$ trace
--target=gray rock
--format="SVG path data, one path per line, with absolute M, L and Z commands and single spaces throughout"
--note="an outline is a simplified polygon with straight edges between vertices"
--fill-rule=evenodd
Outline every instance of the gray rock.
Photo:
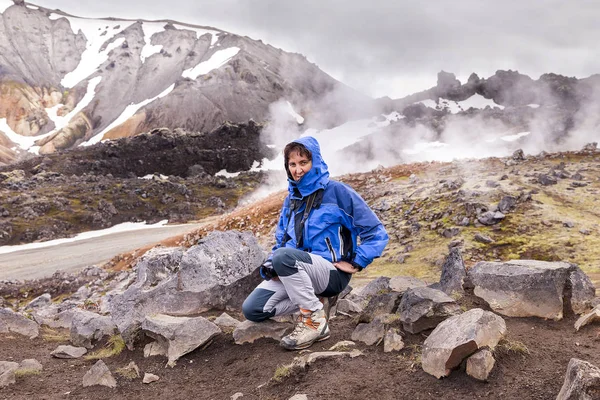
M 575 323 L 575 329 L 578 331 L 584 326 L 598 320 L 600 321 L 600 305 L 597 305 L 594 309 L 587 313 L 581 316 Z
M 391 327 L 386 333 L 384 337 L 384 352 L 389 352 L 402 350 L 405 345 L 402 337 L 397 329 Z
M 523 150 L 521 149 L 517 149 L 519 150 L 514 151 L 512 155 L 512 159 L 516 161 L 521 161 L 525 160 L 525 156 Z
M 459 314 L 461 311 L 460 306 L 450 297 L 440 290 L 427 287 L 409 289 L 403 296 L 398 309 L 398 313 L 403 324 L 404 329 L 412 334 L 436 327 L 440 322 L 451 316 Z
M 544 186 L 554 185 L 557 184 L 557 178 L 553 176 L 545 174 L 539 174 L 537 178 L 538 182 L 539 183 Z
M 102 360 L 98 360 L 90 370 L 84 375 L 83 380 L 83 386 L 86 387 L 98 385 L 101 386 L 106 386 L 114 389 L 117 385 L 117 383 L 106 364 Z
M 308 396 L 305 394 L 295 394 L 295 395 L 289 398 L 288 400 L 308 400 Z
M 359 322 L 369 323 L 376 317 L 380 315 L 393 313 L 396 310 L 402 295 L 396 292 L 386 293 L 372 296 L 367 305 L 359 317 Z
M 600 392 L 600 368 L 588 362 L 576 358 L 572 358 L 567 367 L 567 371 L 563 385 L 556 399 L 557 400 L 592 400 L 597 399 Z
M 446 258 L 443 264 L 440 280 L 440 287 L 443 292 L 450 295 L 455 292 L 464 293 L 463 285 L 466 277 L 467 276 L 465 266 L 459 248 L 452 248 L 449 255 Z
M 20 314 L 14 312 L 7 308 L 0 308 L 0 333 L 5 333 L 14 332 L 30 338 L 31 339 L 36 338 L 39 334 L 39 327 L 37 323 Z
M 213 321 L 215 324 L 221 328 L 234 328 L 241 324 L 241 322 L 232 317 L 226 313 L 223 313 Z
M 531 260 L 514 260 L 507 262 L 479 262 L 467 272 L 474 286 L 474 294 L 486 301 L 494 311 L 507 316 L 520 317 L 536 316 L 543 318 L 559 320 L 563 318 L 563 303 L 567 281 L 573 273 L 573 282 L 577 282 L 573 288 L 573 298 L 575 308 L 580 309 L 594 298 L 585 280 L 579 272 L 579 267 L 565 262 L 547 262 Z
M 488 236 L 483 235 L 479 233 L 476 233 L 474 237 L 474 240 L 480 243 L 489 244 L 494 242 L 495 241 Z
M 271 338 L 279 341 L 285 335 L 287 331 L 291 329 L 292 325 L 288 323 L 278 322 L 272 320 L 268 320 L 258 323 L 245 320 L 234 330 L 233 335 L 235 343 L 239 345 L 246 343 L 253 343 L 255 340 L 263 338 Z
M 5 387 L 16 382 L 15 371 L 19 368 L 19 364 L 15 362 L 0 361 L 0 388 Z
M 402 276 L 396 276 L 391 278 L 389 282 L 389 286 L 392 291 L 397 292 L 403 294 L 409 289 L 419 287 L 423 287 L 428 286 L 426 282 L 420 279 L 414 277 Z
M 142 382 L 145 384 L 147 384 L 158 381 L 160 379 L 157 375 L 149 373 L 145 373 Z
M 487 381 L 490 374 L 495 364 L 495 359 L 492 353 L 489 349 L 481 349 L 467 359 L 466 372 L 469 376 L 481 381 Z
M 264 254 L 256 239 L 251 233 L 231 231 L 224 232 L 216 231 L 211 233 L 197 245 L 190 248 L 182 255 L 178 266 L 169 264 L 178 262 L 180 249 L 165 250 L 157 254 L 150 254 L 140 268 L 139 279 L 123 293 L 114 297 L 110 303 L 111 314 L 129 348 L 133 348 L 140 326 L 146 315 L 159 314 L 196 315 L 212 308 L 221 309 L 228 307 L 239 309 L 243 301 L 261 280 L 256 268 L 264 261 Z M 178 271 L 171 274 L 167 271 Z
M 47 306 L 52 303 L 51 302 L 51 296 L 48 292 L 39 296 L 30 302 L 26 307 L 26 309 L 31 309 L 42 308 Z
M 55 350 L 51 352 L 51 356 L 56 358 L 67 359 L 74 359 L 82 357 L 83 355 L 87 353 L 87 349 L 84 347 L 76 347 L 68 345 L 59 345 Z
M 167 353 L 168 361 L 167 365 L 173 367 L 178 359 L 182 356 L 196 349 L 209 343 L 213 337 L 222 332 L 217 326 L 203 317 L 176 317 L 163 314 L 157 314 L 146 317 L 142 324 L 142 328 L 145 334 L 157 340 L 161 345 L 167 349 Z
M 478 216 L 478 221 L 482 224 L 488 226 L 490 226 L 498 223 L 505 218 L 505 216 L 502 212 L 498 211 L 494 212 L 492 211 L 488 211 Z
M 453 369 L 460 365 L 463 360 L 481 348 L 486 347 L 493 350 L 500 340 L 506 333 L 506 325 L 503 319 L 496 314 L 479 309 L 473 309 L 459 315 L 451 317 L 442 322 L 435 328 L 424 342 L 422 354 L 422 366 L 424 371 L 438 378 L 448 376 Z
M 326 351 L 320 352 L 313 352 L 305 354 L 295 358 L 291 366 L 296 366 L 300 368 L 300 369 L 304 369 L 318 360 L 325 359 L 345 357 L 355 358 L 364 354 L 356 349 L 351 350 L 353 351 L 347 352 Z
M 19 363 L 19 367 L 17 371 L 37 372 L 41 372 L 43 370 L 43 366 L 38 360 L 34 359 L 25 359 Z
M 370 346 L 379 343 L 383 339 L 385 332 L 385 327 L 383 323 L 378 320 L 375 320 L 370 323 L 362 323 L 357 325 L 350 338 L 354 341 L 360 341 Z
M 365 302 L 369 299 L 374 295 L 379 294 L 390 291 L 390 278 L 381 276 L 375 279 L 370 282 L 362 288 L 353 290 L 347 297 L 348 299 L 358 303 Z
M 327 350 L 332 351 L 343 351 L 349 348 L 349 347 L 353 347 L 357 344 L 356 343 L 352 341 L 345 340 L 343 341 L 338 342 Z
M 502 213 L 506 213 L 510 211 L 516 206 L 517 202 L 517 198 L 510 196 L 507 195 L 502 198 L 498 204 L 498 210 Z
M 92 348 L 94 342 L 99 340 L 105 336 L 110 336 L 115 334 L 116 330 L 116 326 L 110 317 L 83 310 L 77 310 L 73 315 L 71 326 L 70 338 L 71 342 L 74 346 Z
M 160 342 L 157 341 L 146 344 L 144 348 L 144 357 L 146 358 L 156 356 L 167 356 L 167 349 L 166 344 L 158 343 Z
M 35 321 L 42 325 L 46 325 L 52 328 L 62 328 L 69 329 L 72 324 L 73 316 L 80 310 L 77 308 L 73 308 L 61 311 L 60 312 L 61 306 L 53 304 L 49 306 L 32 312 Z
M 132 360 L 128 365 L 122 368 L 117 371 L 120 375 L 126 377 L 131 380 L 140 377 L 140 370 L 136 363 Z
M 362 312 L 363 308 L 361 305 L 354 302 L 348 299 L 342 299 L 337 302 L 337 312 L 343 313 L 345 314 L 358 313 Z
M 569 276 L 569 283 L 571 290 L 570 304 L 573 311 L 578 314 L 582 314 L 592 308 L 591 303 L 595 296 L 596 288 L 588 276 L 578 267 L 572 266 Z

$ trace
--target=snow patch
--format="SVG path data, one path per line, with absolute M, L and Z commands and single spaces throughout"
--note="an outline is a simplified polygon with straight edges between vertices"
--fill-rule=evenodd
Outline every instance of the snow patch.
M 39 10 L 39 7 L 34 5 L 27 4 L 26 7 L 31 9 L 38 10 Z
M 120 125 L 126 121 L 134 115 L 139 109 L 148 104 L 159 98 L 161 98 L 169 94 L 174 88 L 176 84 L 173 84 L 156 96 L 152 98 L 148 99 L 136 104 L 131 104 L 127 106 L 120 116 L 101 132 L 88 140 L 88 141 L 82 143 L 78 146 L 89 146 L 97 143 L 101 141 L 104 134 L 114 128 Z
M 183 71 L 182 76 L 185 78 L 190 78 L 194 80 L 199 76 L 204 75 L 208 73 L 213 70 L 218 68 L 225 64 L 241 50 L 237 47 L 229 48 L 217 51 L 213 54 L 209 60 L 200 63 L 194 67 L 190 69 Z
M 82 55 L 79 65 L 72 71 L 65 75 L 61 82 L 64 87 L 71 88 L 97 70 L 101 64 L 105 62 L 108 58 L 108 54 L 115 48 L 122 45 L 126 39 L 120 38 L 110 43 L 104 51 L 100 51 L 103 44 L 110 41 L 116 35 L 132 25 L 135 21 L 118 21 L 121 25 L 121 30 L 116 30 L 106 26 L 110 25 L 108 21 L 61 16 L 53 13 L 50 17 L 52 19 L 67 18 L 71 26 L 71 28 L 76 34 L 79 30 L 85 35 L 87 41 L 86 48 Z M 112 25 L 116 21 L 109 21 Z
M 153 23 L 143 22 L 142 26 L 144 34 L 144 40 L 145 44 L 141 51 L 140 56 L 142 63 L 148 58 L 152 55 L 160 52 L 164 45 L 151 45 L 151 37 L 156 33 L 164 31 L 164 23 Z
M 292 104 L 288 101 L 287 100 L 288 110 L 289 114 L 296 120 L 298 124 L 303 124 L 304 122 L 304 118 L 296 112 L 293 108 Z
M 0 254 L 5 254 L 18 251 L 35 249 L 47 247 L 84 240 L 86 239 L 95 238 L 115 233 L 152 228 L 159 228 L 165 226 L 168 222 L 168 220 L 164 220 L 154 224 L 148 225 L 144 222 L 135 223 L 131 222 L 123 223 L 106 229 L 84 232 L 79 234 L 72 238 L 67 238 L 59 239 L 43 242 L 31 243 L 22 245 L 6 246 L 0 246 Z
M 483 109 L 488 106 L 491 107 L 497 107 L 504 110 L 504 106 L 496 104 L 492 99 L 487 99 L 479 94 L 475 94 L 464 101 L 459 102 L 443 98 L 439 98 L 438 102 L 429 99 L 418 102 L 425 105 L 427 107 L 443 111 L 446 110 L 451 113 L 454 114 L 464 111 L 466 111 L 470 108 Z
M 160 180 L 167 180 L 168 178 L 169 177 L 162 174 L 157 175 L 153 174 L 149 174 L 142 177 L 138 177 L 138 179 L 148 180 L 152 180 L 156 178 Z

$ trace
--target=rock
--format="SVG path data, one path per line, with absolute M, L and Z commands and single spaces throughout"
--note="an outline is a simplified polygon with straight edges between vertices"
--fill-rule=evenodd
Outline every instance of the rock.
M 59 345 L 55 350 L 51 352 L 51 356 L 56 358 L 67 359 L 74 359 L 82 357 L 83 355 L 87 353 L 87 349 L 84 347 L 76 347 L 68 345 Z
M 80 347 L 85 347 L 89 349 L 93 347 L 93 342 L 97 341 L 106 336 L 110 336 L 115 335 L 116 327 L 110 317 L 83 310 L 78 310 L 73 314 L 73 318 L 71 324 L 71 333 L 70 338 L 72 345 Z
M 114 389 L 117 385 L 117 383 L 106 364 L 102 360 L 98 360 L 90 370 L 84 375 L 83 380 L 83 386 L 86 387 L 98 385 L 101 386 L 106 386 Z
M 140 377 L 140 372 L 139 368 L 135 362 L 131 361 L 128 365 L 116 371 L 120 374 L 120 375 L 130 380 L 132 380 Z
M 550 175 L 544 174 L 539 174 L 537 178 L 538 182 L 539 183 L 544 186 L 554 185 L 558 183 L 556 177 Z
M 398 293 L 403 294 L 409 289 L 419 287 L 423 287 L 428 286 L 426 282 L 420 279 L 414 277 L 402 276 L 396 276 L 391 278 L 389 282 L 389 286 L 391 290 Z
M 0 361 L 0 388 L 5 387 L 16 382 L 15 371 L 19 368 L 19 364 L 15 362 Z
M 488 226 L 490 226 L 499 223 L 501 220 L 505 218 L 504 214 L 498 211 L 494 212 L 490 211 L 487 211 L 478 217 L 478 221 L 482 224 Z
M 162 344 L 156 341 L 146 344 L 144 348 L 144 357 L 146 358 L 154 356 L 167 356 L 167 347 Z
M 455 292 L 464 293 L 463 285 L 466 277 L 467 276 L 465 266 L 459 248 L 452 248 L 449 255 L 446 258 L 443 264 L 440 280 L 440 287 L 443 292 L 449 295 Z
M 398 329 L 392 328 L 387 331 L 384 337 L 384 352 L 389 352 L 402 350 L 405 347 L 402 336 L 400 335 Z
M 549 262 L 530 260 L 515 260 L 507 262 L 479 262 L 467 272 L 474 286 L 474 294 L 487 302 L 494 311 L 507 316 L 518 317 L 526 317 L 533 316 L 550 319 L 560 320 L 563 316 L 563 301 L 566 291 L 567 282 L 573 273 L 573 279 L 572 298 L 575 308 L 579 309 L 593 299 L 593 295 L 576 265 L 563 262 Z
M 376 317 L 380 315 L 393 313 L 397 307 L 402 295 L 396 292 L 386 293 L 372 296 L 367 305 L 359 317 L 359 322 L 369 323 Z
M 469 376 L 481 381 L 487 381 L 489 375 L 493 368 L 495 364 L 495 360 L 492 353 L 489 349 L 481 349 L 467 359 L 466 372 Z
M 573 357 L 569 362 L 563 385 L 556 399 L 557 400 L 590 400 L 597 399 L 600 392 L 600 368 L 588 362 L 574 358 Z
M 348 299 L 358 303 L 365 301 L 365 303 L 369 299 L 374 295 L 379 294 L 390 291 L 389 283 L 391 278 L 382 276 L 375 279 L 368 283 L 366 286 L 359 290 L 353 290 L 347 297 Z
M 19 363 L 19 367 L 17 371 L 25 371 L 29 372 L 38 373 L 42 371 L 43 370 L 43 366 L 40 362 L 35 359 L 25 359 Z
M 49 293 L 45 293 L 31 301 L 26 307 L 25 309 L 33 309 L 45 307 L 51 304 L 51 296 Z
M 342 299 L 337 301 L 337 312 L 348 314 L 353 313 L 358 313 L 362 312 L 363 308 L 358 304 L 350 300 L 346 299 Z
M 159 376 L 150 373 L 146 373 L 145 372 L 142 383 L 147 384 L 158 381 L 160 379 Z
M 37 309 L 32 312 L 32 315 L 37 323 L 41 325 L 46 325 L 52 328 L 61 328 L 70 329 L 74 315 L 80 310 L 76 308 L 73 308 L 61 311 L 59 306 L 54 304 L 41 309 Z
M 178 359 L 182 356 L 196 349 L 209 343 L 212 338 L 222 332 L 217 326 L 203 317 L 176 317 L 163 314 L 158 314 L 147 316 L 142 324 L 142 328 L 145 334 L 157 340 L 161 345 L 167 349 L 167 353 L 168 361 L 167 365 L 173 367 Z
M 354 341 L 360 341 L 370 346 L 379 343 L 383 339 L 385 332 L 385 327 L 383 323 L 378 320 L 375 320 L 370 323 L 362 323 L 357 325 L 350 338 Z
M 14 332 L 30 338 L 31 339 L 36 338 L 39 334 L 39 327 L 37 323 L 18 313 L 16 313 L 7 308 L 0 308 L 0 333 L 5 333 Z
M 588 276 L 578 267 L 572 266 L 569 276 L 569 284 L 571 292 L 570 304 L 573 311 L 578 314 L 582 314 L 592 308 L 591 302 L 595 297 L 596 288 Z
M 110 312 L 129 348 L 133 348 L 140 326 L 146 315 L 159 314 L 196 315 L 211 308 L 222 309 L 229 307 L 239 309 L 243 301 L 259 282 L 260 278 L 256 267 L 264 261 L 264 253 L 254 236 L 248 232 L 241 233 L 234 231 L 213 231 L 197 245 L 191 247 L 180 256 L 181 249 L 172 249 L 150 254 L 141 260 L 140 272 L 136 281 L 123 293 L 114 297 L 110 303 Z
M 427 287 L 409 289 L 403 296 L 398 309 L 398 314 L 405 330 L 413 334 L 436 327 L 440 322 L 453 315 L 458 315 L 461 311 L 460 306 L 450 297 L 443 292 L 439 290 Z
M 591 311 L 581 316 L 575 323 L 575 329 L 578 331 L 584 326 L 597 320 L 600 320 L 600 305 L 598 305 Z
M 243 397 L 243 393 L 239 392 L 238 392 L 234 394 L 230 397 L 230 400 L 236 400 Z
M 272 320 L 268 320 L 258 323 L 245 320 L 233 331 L 233 337 L 236 344 L 240 345 L 246 343 L 252 343 L 256 340 L 262 338 L 271 338 L 279 341 L 291 327 L 290 323 L 277 322 Z
M 511 210 L 516 206 L 517 202 L 517 198 L 508 195 L 503 197 L 500 201 L 498 205 L 498 210 L 502 213 L 506 213 Z
M 336 344 L 329 348 L 329 351 L 343 351 L 350 347 L 354 347 L 356 344 L 352 341 L 345 340 L 343 341 L 337 342 Z
M 525 156 L 523 150 L 521 149 L 517 149 L 519 150 L 514 151 L 512 155 L 512 159 L 516 161 L 521 161 L 525 160 Z
M 492 243 L 495 241 L 492 239 L 488 236 L 483 235 L 479 233 L 476 233 L 474 237 L 474 240 L 481 243 L 488 244 Z
M 287 399 L 290 400 L 308 400 L 308 396 L 305 394 L 297 394 Z
M 230 316 L 226 313 L 223 313 L 213 321 L 216 325 L 223 329 L 224 328 L 234 328 L 238 326 L 241 322 Z
M 354 358 L 364 354 L 360 351 L 356 349 L 349 352 L 336 352 L 332 351 L 316 352 L 311 352 L 295 358 L 292 365 L 304 369 L 318 360 L 332 358 L 347 357 Z
M 571 221 L 565 221 L 564 223 L 563 221 L 563 226 L 568 228 L 572 228 L 576 225 Z
M 451 317 L 442 322 L 435 328 L 424 342 L 422 354 L 422 366 L 424 371 L 438 378 L 448 376 L 453 369 L 460 365 L 463 360 L 481 348 L 486 347 L 493 350 L 500 340 L 506 333 L 506 325 L 503 319 L 494 313 L 478 309 L 472 309 L 460 315 Z

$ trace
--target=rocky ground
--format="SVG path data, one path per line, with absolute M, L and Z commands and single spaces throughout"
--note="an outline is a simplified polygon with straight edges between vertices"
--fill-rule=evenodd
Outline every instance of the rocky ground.
M 174 368 L 165 368 L 165 357 L 144 358 L 141 346 L 103 359 L 116 378 L 117 388 L 82 387 L 82 378 L 97 360 L 59 360 L 48 355 L 57 345 L 68 343 L 68 332 L 57 328 L 42 328 L 39 338 L 29 339 L 14 333 L 0 334 L 0 360 L 19 362 L 27 358 L 35 358 L 45 366 L 40 373 L 19 373 L 14 384 L 2 389 L 8 398 L 79 398 L 84 399 L 119 398 L 157 398 L 176 393 L 182 397 L 228 398 L 242 392 L 243 398 L 270 399 L 287 399 L 296 394 L 306 394 L 309 399 L 366 397 L 431 399 L 514 398 L 548 399 L 556 397 L 561 388 L 570 358 L 578 358 L 600 366 L 600 342 L 597 322 L 576 331 L 573 326 L 578 316 L 567 309 L 563 320 L 504 317 L 508 334 L 494 350 L 496 365 L 485 383 L 464 374 L 464 365 L 440 381 L 422 370 L 423 341 L 431 334 L 430 330 L 413 334 L 403 329 L 404 349 L 386 354 L 381 346 L 369 346 L 357 340 L 357 346 L 364 354 L 358 357 L 320 360 L 301 371 L 289 371 L 285 368 L 299 353 L 283 351 L 272 339 L 260 339 L 252 344 L 237 345 L 228 329 L 212 339 L 212 344 L 183 356 Z M 529 259 L 575 262 L 599 288 L 598 254 L 599 218 L 595 204 L 600 183 L 599 153 L 593 145 L 578 152 L 525 156 L 519 152 L 508 158 L 405 165 L 342 177 L 343 181 L 355 187 L 376 211 L 388 229 L 391 239 L 385 254 L 364 272 L 353 277 L 352 286 L 359 287 L 377 276 L 414 276 L 433 284 L 439 280 L 449 247 L 459 249 L 469 271 L 477 261 Z M 22 310 L 31 299 L 45 292 L 50 293 L 54 304 L 59 305 L 75 291 L 79 310 L 103 311 L 101 296 L 115 286 L 104 286 L 107 281 L 125 282 L 140 256 L 140 252 L 118 256 L 105 266 L 104 272 L 90 270 L 79 276 L 56 275 L 46 280 L 31 282 L 1 282 L 0 289 L 5 306 Z M 272 233 L 284 192 L 263 201 L 225 215 L 213 226 L 185 236 L 165 241 L 162 246 L 181 246 L 191 249 L 212 230 L 251 230 L 265 249 L 272 243 Z M 351 339 L 360 316 L 351 313 L 332 319 L 332 338 L 311 348 L 313 352 L 326 350 L 338 341 Z M 130 380 L 117 371 L 134 360 L 141 371 L 159 375 L 159 381 L 146 385 L 138 378 Z M 490 309 L 488 303 L 468 293 L 457 302 L 462 311 L 476 308 Z M 221 309 L 201 313 L 210 319 L 221 314 Z M 241 320 L 239 308 L 230 308 L 229 314 Z M 149 281 L 148 291 L 161 286 Z M 188 284 L 186 278 L 180 278 L 179 286 Z M 106 338 L 94 347 L 101 349 Z

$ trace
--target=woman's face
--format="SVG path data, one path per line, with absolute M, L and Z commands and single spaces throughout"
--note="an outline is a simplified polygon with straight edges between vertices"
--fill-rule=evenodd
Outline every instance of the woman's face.
M 301 155 L 298 151 L 290 153 L 288 161 L 288 168 L 292 176 L 293 180 L 297 182 L 312 168 L 312 162 L 307 156 Z

